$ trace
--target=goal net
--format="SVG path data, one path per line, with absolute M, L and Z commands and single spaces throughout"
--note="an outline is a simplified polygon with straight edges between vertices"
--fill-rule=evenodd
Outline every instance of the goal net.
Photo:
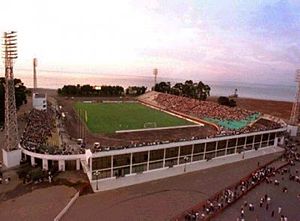
M 156 128 L 157 126 L 156 122 L 148 122 L 144 123 L 144 128 Z

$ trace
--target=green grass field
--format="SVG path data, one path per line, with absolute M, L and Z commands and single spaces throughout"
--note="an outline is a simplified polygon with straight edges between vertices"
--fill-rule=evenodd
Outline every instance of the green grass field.
M 84 111 L 81 111 L 82 115 L 82 119 L 87 121 L 86 123 L 91 132 L 96 133 L 113 133 L 118 130 L 143 129 L 145 123 L 152 122 L 156 122 L 156 127 L 168 127 L 173 126 L 192 125 L 193 123 L 180 118 L 175 117 L 166 113 L 150 108 L 138 103 L 103 103 L 93 104 L 77 102 L 75 104 L 75 108 L 78 113 L 80 108 L 80 110 L 85 110 L 87 114 L 87 117 L 85 117 Z

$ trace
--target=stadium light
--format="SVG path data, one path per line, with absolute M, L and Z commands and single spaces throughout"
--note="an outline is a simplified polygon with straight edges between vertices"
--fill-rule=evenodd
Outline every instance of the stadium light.
M 100 171 L 98 170 L 94 172 L 93 175 L 96 176 L 96 190 L 99 190 L 98 185 L 98 176 L 100 175 Z

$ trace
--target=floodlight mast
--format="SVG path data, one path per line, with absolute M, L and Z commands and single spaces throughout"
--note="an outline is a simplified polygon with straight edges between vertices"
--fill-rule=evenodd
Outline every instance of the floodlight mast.
M 36 71 L 37 63 L 37 58 L 34 58 L 33 61 L 33 91 L 36 92 L 37 92 L 37 75 Z
M 18 58 L 17 51 L 17 34 L 14 30 L 10 32 L 4 32 L 3 37 L 3 41 L 2 48 L 3 46 L 2 57 L 4 59 L 5 71 L 5 150 L 10 151 L 18 148 L 18 141 L 19 143 L 18 134 L 18 127 L 16 111 L 15 89 L 14 80 L 14 75 L 13 68 L 14 60 Z
M 290 123 L 293 125 L 297 125 L 299 122 L 299 118 L 300 102 L 300 70 L 299 68 L 296 72 L 296 75 L 295 80 L 298 84 L 297 85 L 297 91 L 294 104 L 293 105 L 291 114 L 290 119 Z
M 153 68 L 154 82 L 154 88 L 152 89 L 154 89 L 157 83 L 157 80 L 158 70 L 156 67 L 154 70 Z

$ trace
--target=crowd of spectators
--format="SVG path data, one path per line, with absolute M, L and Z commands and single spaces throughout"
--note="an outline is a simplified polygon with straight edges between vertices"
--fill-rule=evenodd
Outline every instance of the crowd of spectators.
M 264 181 L 269 184 L 273 184 L 279 187 L 279 181 L 275 177 L 277 173 L 283 175 L 287 173 L 289 174 L 289 180 L 300 183 L 300 178 L 297 169 L 294 175 L 291 171 L 290 168 L 286 167 L 282 168 L 275 168 L 271 166 L 266 166 L 258 169 L 249 176 L 243 179 L 238 183 L 221 191 L 201 204 L 202 208 L 193 210 L 185 213 L 184 219 L 193 221 L 200 220 L 210 220 L 210 218 L 214 217 L 217 213 L 222 212 L 225 208 L 229 206 L 242 197 L 246 193 L 251 190 Z M 296 162 L 300 162 L 300 155 L 296 148 L 295 144 L 292 144 L 287 140 L 284 146 L 285 150 L 281 160 L 285 160 L 288 166 L 294 166 Z M 241 212 L 237 220 L 245 220 L 245 207 L 249 206 L 249 211 L 254 211 L 254 204 L 245 202 L 241 207 Z M 260 207 L 265 206 L 267 211 L 270 204 L 271 198 L 266 194 L 259 199 L 258 199 Z M 277 211 L 282 221 L 287 217 L 281 214 L 281 209 L 280 206 Z M 281 192 L 286 192 L 288 191 L 287 187 L 283 187 Z M 274 217 L 275 209 L 271 213 L 271 217 Z
M 213 215 L 218 212 L 222 210 L 226 207 L 234 202 L 242 196 L 248 191 L 255 187 L 257 185 L 263 180 L 267 177 L 275 175 L 275 167 L 265 167 L 259 169 L 251 174 L 250 176 L 242 180 L 237 184 L 227 188 L 222 191 L 206 201 L 202 206 L 201 210 L 188 212 L 185 217 L 185 220 L 206 220 Z
M 256 112 L 247 110 L 236 107 L 231 108 L 223 105 L 220 105 L 214 102 L 208 101 L 203 101 L 189 98 L 185 97 L 172 95 L 168 94 L 159 94 L 155 99 L 156 102 L 163 107 L 168 110 L 172 110 L 200 118 L 212 118 L 220 120 L 242 120 L 253 114 L 258 113 Z
M 27 124 L 24 131 L 20 141 L 21 146 L 26 149 L 32 152 L 40 153 L 44 154 L 63 155 L 69 155 L 73 154 L 84 153 L 84 150 L 75 150 L 69 147 L 67 143 L 64 142 L 59 146 L 52 145 L 47 142 L 50 137 L 52 137 L 53 133 L 56 129 L 56 121 L 60 116 L 55 109 L 48 105 L 47 110 L 40 110 L 32 109 L 27 117 Z
M 233 129 L 229 130 L 221 127 L 221 128 L 217 136 L 225 136 L 243 134 L 252 132 L 256 132 L 269 130 L 278 129 L 282 127 L 282 125 L 281 124 L 267 119 L 261 118 L 252 124 L 248 125 L 245 127 L 241 129 L 237 129 L 235 130 Z
M 210 118 L 218 120 L 225 120 L 240 121 L 244 120 L 248 118 L 252 115 L 256 114 L 260 115 L 260 113 L 236 107 L 228 107 L 214 102 L 206 101 L 202 101 L 185 97 L 166 94 L 160 94 L 153 98 L 159 106 L 168 111 L 174 111 L 182 113 L 191 116 L 196 117 L 201 119 Z M 261 119 L 260 119 L 252 125 L 248 125 L 241 129 L 230 129 L 220 126 L 219 136 L 230 135 L 234 135 L 244 133 L 254 132 L 280 128 L 281 126 L 279 123 L 265 119 Z
M 39 152 L 40 147 L 46 145 L 46 142 L 48 138 L 52 136 L 52 131 L 54 127 L 54 124 L 52 116 L 53 116 L 53 112 L 49 109 L 45 110 L 40 110 L 32 109 L 27 118 L 27 124 L 22 135 L 20 143 L 23 147 L 33 152 Z

